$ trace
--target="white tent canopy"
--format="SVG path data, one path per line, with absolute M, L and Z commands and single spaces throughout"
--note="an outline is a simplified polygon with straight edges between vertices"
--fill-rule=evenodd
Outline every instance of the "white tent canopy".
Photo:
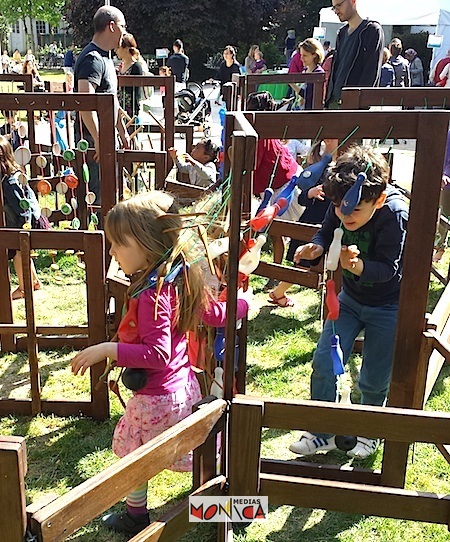
M 437 26 L 436 35 L 443 35 L 443 42 L 441 47 L 434 50 L 433 55 L 433 64 L 440 58 L 444 56 L 450 47 L 450 0 L 422 0 L 418 1 L 404 0 L 358 0 L 357 6 L 360 15 L 376 21 L 383 25 L 428 26 Z M 320 11 L 320 26 L 324 26 L 324 23 L 340 23 L 339 19 L 331 8 L 322 8 Z

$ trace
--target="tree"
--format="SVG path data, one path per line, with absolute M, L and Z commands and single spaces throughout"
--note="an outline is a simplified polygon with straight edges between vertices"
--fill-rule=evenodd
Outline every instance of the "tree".
M 311 37 L 313 28 L 318 24 L 318 14 L 321 7 L 330 4 L 325 0 L 226 0 L 192 0 L 183 3 L 169 2 L 165 0 L 127 0 L 118 0 L 113 4 L 124 12 L 127 23 L 127 27 L 136 39 L 140 50 L 146 54 L 154 52 L 156 48 L 166 47 L 170 49 L 175 38 L 183 39 L 187 53 L 191 59 L 191 73 L 197 80 L 201 78 L 198 68 L 202 66 L 208 56 L 215 54 L 228 44 L 238 46 L 239 60 L 243 60 L 251 43 L 275 43 L 282 47 L 287 28 L 295 28 L 298 36 Z M 95 12 L 104 2 L 97 0 L 68 0 L 66 18 L 73 33 L 74 41 L 79 45 L 85 45 L 92 37 L 92 19 Z
M 8 37 L 11 30 L 11 26 L 3 15 L 0 15 L 0 49 L 1 49 L 0 53 L 1 53 L 3 49 L 7 49 L 8 43 Z
M 47 22 L 52 26 L 57 26 L 61 20 L 65 4 L 65 0 L 0 0 L 0 12 L 7 22 L 11 24 L 21 20 L 24 22 L 27 44 L 36 50 L 36 45 L 34 42 L 32 30 L 27 23 L 33 19 Z

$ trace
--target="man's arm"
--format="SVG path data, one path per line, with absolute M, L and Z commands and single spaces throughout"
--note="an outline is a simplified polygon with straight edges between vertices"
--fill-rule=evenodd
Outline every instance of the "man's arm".
M 365 58 L 364 67 L 360 75 L 359 85 L 365 87 L 374 87 L 379 78 L 382 60 L 382 53 L 384 45 L 384 35 L 382 30 L 378 23 L 374 23 L 370 23 L 370 27 L 365 30 L 364 33 L 367 38 L 364 45 L 366 51 Z
M 98 118 L 96 111 L 80 111 L 81 119 L 82 117 L 83 122 L 91 135 L 94 141 L 95 149 L 94 160 L 97 161 L 99 160 L 99 149 L 98 145 L 99 141 Z M 78 81 L 78 91 L 84 93 L 95 94 L 96 87 L 86 79 L 82 79 Z

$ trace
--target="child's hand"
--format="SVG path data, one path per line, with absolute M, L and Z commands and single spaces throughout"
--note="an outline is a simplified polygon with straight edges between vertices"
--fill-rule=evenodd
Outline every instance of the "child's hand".
M 71 361 L 72 371 L 76 376 L 79 372 L 83 376 L 87 369 L 91 366 L 102 361 L 107 357 L 111 357 L 113 359 L 117 359 L 117 343 L 101 343 L 91 346 L 80 352 Z
M 345 246 L 344 244 L 341 249 L 340 257 L 340 261 L 342 268 L 347 270 L 359 276 L 361 275 L 363 268 L 363 264 L 362 260 L 358 258 L 360 251 L 356 245 Z
M 190 154 L 186 153 L 183 155 L 184 161 L 188 163 L 193 164 L 195 161 Z
M 321 201 L 323 201 L 325 197 L 325 194 L 323 190 L 323 186 L 324 185 L 320 184 L 309 189 L 308 194 L 308 198 L 311 199 L 315 198 Z
M 168 150 L 168 152 L 172 159 L 175 159 L 177 156 L 177 151 L 174 147 L 170 147 Z
M 324 250 L 322 246 L 312 243 L 308 243 L 303 245 L 297 249 L 294 255 L 294 262 L 299 263 L 301 259 L 312 260 L 316 259 L 323 255 Z

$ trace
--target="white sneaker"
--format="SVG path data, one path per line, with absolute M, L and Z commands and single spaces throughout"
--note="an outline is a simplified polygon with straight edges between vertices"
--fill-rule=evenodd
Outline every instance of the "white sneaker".
M 379 439 L 372 439 L 364 437 L 357 437 L 357 443 L 354 448 L 353 448 L 346 453 L 350 458 L 364 459 L 368 457 L 374 453 L 377 449 L 379 445 Z
M 312 455 L 318 452 L 324 451 L 325 452 L 333 450 L 337 448 L 335 441 L 335 437 L 325 438 L 319 437 L 309 432 L 304 432 L 299 441 L 295 442 L 289 446 L 289 450 L 295 454 L 305 456 Z

